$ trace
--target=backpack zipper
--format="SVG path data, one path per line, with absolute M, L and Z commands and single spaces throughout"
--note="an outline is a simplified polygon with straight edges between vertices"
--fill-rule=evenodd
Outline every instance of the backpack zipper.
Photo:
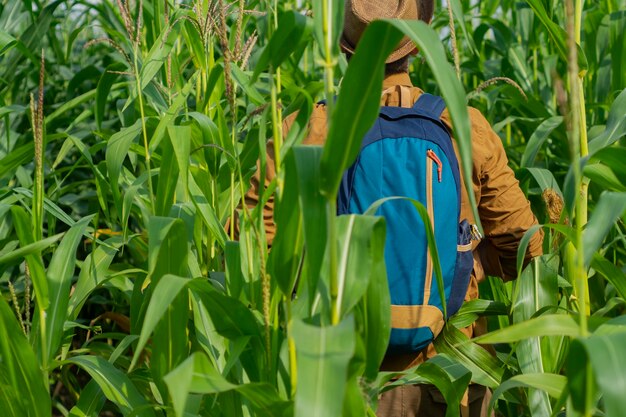
M 433 150 L 429 149 L 427 151 L 427 156 L 433 161 L 437 164 L 438 180 L 438 182 L 442 183 L 442 170 L 443 166 L 441 161 Z
M 438 160 L 438 174 L 441 175 L 441 171 L 439 169 L 441 162 L 430 148 L 427 152 L 426 163 L 426 208 L 434 235 L 435 229 L 433 195 L 433 160 L 436 164 Z M 433 265 L 429 247 L 427 247 L 426 262 L 424 288 L 424 299 L 423 304 L 427 306 L 431 293 L 433 270 Z

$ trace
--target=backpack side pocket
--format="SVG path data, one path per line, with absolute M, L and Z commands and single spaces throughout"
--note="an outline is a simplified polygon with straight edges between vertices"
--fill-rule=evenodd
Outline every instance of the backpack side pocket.
M 448 318 L 456 313 L 460 308 L 465 298 L 469 282 L 470 275 L 473 268 L 472 237 L 471 226 L 466 219 L 459 224 L 459 229 L 457 251 L 455 272 L 447 307 Z

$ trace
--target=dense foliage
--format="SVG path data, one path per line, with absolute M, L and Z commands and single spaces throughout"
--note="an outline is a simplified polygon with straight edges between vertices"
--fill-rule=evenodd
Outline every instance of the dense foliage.
M 580 1 L 489 1 L 441 3 L 431 28 L 422 23 L 380 22 L 370 25 L 349 65 L 336 47 L 343 20 L 343 1 L 169 0 L 1 0 L 0 7 L 0 413 L 4 416 L 196 416 L 299 416 L 374 415 L 378 395 L 392 384 L 431 382 L 441 390 L 453 417 L 470 379 L 494 389 L 494 407 L 504 416 L 620 416 L 626 384 L 626 360 L 620 349 L 626 344 L 626 254 L 624 216 L 626 205 L 626 4 L 623 0 Z M 481 287 L 482 300 L 471 301 L 452 318 L 435 343 L 440 355 L 400 375 L 378 372 L 389 331 L 388 295 L 382 251 L 385 234 L 384 220 L 374 216 L 335 216 L 335 196 L 341 172 L 350 164 L 378 108 L 385 58 L 403 34 L 412 37 L 421 51 L 409 70 L 416 85 L 446 98 L 466 169 L 470 170 L 468 104 L 481 109 L 503 140 L 512 166 L 546 232 L 543 256 L 533 261 L 513 283 L 491 278 Z M 256 166 L 265 172 L 267 139 L 274 138 L 277 177 L 260 196 L 262 202 L 274 194 L 278 233 L 268 252 L 261 208 L 240 205 Z M 338 94 L 338 101 L 329 100 L 329 140 L 324 148 L 299 146 L 314 102 Z M 488 316 L 491 332 L 477 342 L 495 345 L 495 357 L 457 331 L 481 316 Z M 282 134 L 281 119 L 296 110 L 300 112 L 287 136 Z

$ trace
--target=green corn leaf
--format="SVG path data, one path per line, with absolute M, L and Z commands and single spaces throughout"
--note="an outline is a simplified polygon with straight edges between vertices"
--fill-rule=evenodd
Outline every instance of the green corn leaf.
M 65 116 L 69 113 L 76 110 L 78 107 L 91 100 L 96 96 L 97 91 L 98 90 L 94 89 L 89 91 L 71 99 L 64 103 L 60 106 L 54 111 L 45 117 L 45 121 L 46 129 L 53 125 L 57 118 Z M 111 91 L 120 89 L 128 84 L 125 82 L 121 82 L 120 83 L 116 83 L 111 87 Z
M 135 367 L 143 349 L 158 323 L 164 316 L 179 293 L 183 290 L 190 280 L 187 278 L 166 274 L 160 279 L 153 292 L 148 305 L 145 318 L 131 364 L 131 369 Z M 179 322 L 178 326 L 182 325 Z
M 187 324 L 189 313 L 189 299 L 187 291 L 176 292 L 176 285 L 172 285 L 171 294 L 164 294 L 164 290 L 157 294 L 154 291 L 150 298 L 151 302 L 146 310 L 146 314 L 142 328 L 142 334 L 148 334 L 148 331 L 144 332 L 143 328 L 147 325 L 155 324 L 152 340 L 152 354 L 150 360 L 150 371 L 162 397 L 166 397 L 167 389 L 163 380 L 164 376 L 187 358 L 189 354 L 189 339 Z M 163 313 L 158 322 L 151 316 L 150 305 L 155 305 L 156 311 L 152 310 L 156 316 Z M 158 281 L 158 286 L 170 279 L 171 275 L 166 275 Z M 164 300 L 170 300 L 168 304 L 163 304 Z M 155 295 L 159 298 L 152 303 Z
M 168 135 L 166 139 L 162 141 L 160 147 L 162 152 L 161 161 L 161 165 L 159 169 L 159 179 L 156 192 L 155 209 L 156 216 L 166 216 L 169 212 L 174 202 L 176 189 L 179 177 L 180 171 L 176 157 L 172 138 Z M 186 175 L 186 171 L 183 171 L 182 175 Z
M 64 234 L 60 233 L 58 234 L 23 246 L 18 249 L 10 251 L 1 256 L 0 257 L 0 265 L 14 264 L 21 259 L 33 254 L 37 254 L 50 247 L 62 238 Z
M 265 101 L 263 96 L 256 86 L 251 80 L 251 77 L 249 73 L 243 71 L 236 66 L 230 66 L 231 72 L 233 78 L 236 82 L 243 90 L 246 96 L 254 105 L 259 106 L 264 105 Z
M 621 315 L 601 324 L 594 332 L 594 336 L 599 336 L 616 333 L 621 333 L 626 331 L 626 315 Z M 624 300 L 620 299 L 615 299 L 619 301 L 619 305 L 623 305 Z
M 46 326 L 48 339 L 43 342 L 47 345 L 44 351 L 48 353 L 48 359 L 53 360 L 61 344 L 64 332 L 64 326 L 66 322 L 70 291 L 76 260 L 76 251 L 83 235 L 87 227 L 93 216 L 89 216 L 80 220 L 73 226 L 67 232 L 53 255 L 47 270 L 47 275 L 49 290 L 50 305 L 46 312 Z
M 191 126 L 168 126 L 168 132 L 174 151 L 178 168 L 180 173 L 181 190 L 181 195 L 186 197 L 188 188 L 188 181 L 189 161 L 191 149 Z
M 295 417 L 316 417 L 341 415 L 342 406 L 348 374 L 348 364 L 354 352 L 355 344 L 354 320 L 352 316 L 348 316 L 336 326 L 320 327 L 307 324 L 299 320 L 293 322 L 292 328 L 296 346 L 298 375 L 307 376 L 307 380 L 299 383 L 297 389 L 295 399 Z
M 120 342 L 115 349 L 111 354 L 108 359 L 109 363 L 114 364 L 126 350 L 130 347 L 136 342 L 139 337 L 136 335 L 126 335 Z
M 115 404 L 124 416 L 130 415 L 134 415 L 138 417 L 154 417 L 155 415 L 153 411 L 133 382 L 122 372 L 104 359 L 97 356 L 77 356 L 64 361 L 68 364 L 74 364 L 80 367 L 88 373 L 98 385 L 108 400 Z
M 563 197 L 563 194 L 558 183 L 554 177 L 554 175 L 549 170 L 541 168 L 537 168 L 531 167 L 532 168 L 527 168 L 528 172 L 532 175 L 535 180 L 540 187 L 542 191 L 549 189 L 553 190 Z
M 312 113 L 313 109 L 316 104 L 313 103 L 311 95 L 307 91 L 297 88 L 293 88 L 300 93 L 295 100 L 296 104 L 296 108 L 299 104 L 299 109 L 297 115 L 293 121 L 285 138 L 281 150 L 281 159 L 283 160 L 288 152 L 295 147 L 301 144 L 307 132 L 310 117 Z M 319 185 L 316 190 L 319 194 Z M 306 145 L 309 147 L 316 147 L 311 145 Z
M 79 276 L 69 301 L 68 308 L 68 316 L 71 320 L 75 320 L 78 313 L 90 294 L 108 279 L 107 272 L 118 250 L 124 243 L 122 237 L 113 237 L 106 240 L 107 245 L 99 245 L 83 262 Z
M 294 288 L 303 255 L 304 238 L 303 221 L 303 212 L 293 208 L 298 206 L 298 200 L 300 192 L 298 185 L 298 174 L 293 155 L 289 153 L 285 162 L 286 170 L 284 185 L 284 190 L 280 199 L 275 204 L 274 217 L 276 225 L 276 234 L 272 243 L 272 249 L 269 256 L 268 269 L 284 295 L 290 298 Z
M 446 354 L 451 359 L 458 362 L 471 372 L 473 381 L 493 389 L 500 385 L 504 371 L 502 362 L 500 361 L 483 348 L 474 343 L 477 339 L 471 341 L 459 330 L 447 324 L 435 341 L 434 345 L 437 352 Z
M 207 71 L 207 52 L 205 49 L 201 35 L 196 26 L 194 26 L 190 20 L 186 20 L 182 21 L 183 27 L 181 31 L 185 39 L 187 45 L 193 53 L 191 54 L 195 65 L 205 71 Z
M 230 241 L 226 243 L 225 251 L 225 271 L 227 279 L 229 283 L 228 287 L 229 295 L 235 298 L 239 298 L 244 285 L 244 279 L 241 268 L 240 243 L 236 241 Z
M 583 344 L 578 343 L 578 340 L 574 340 L 570 347 L 567 363 L 567 386 L 569 393 L 569 400 L 571 403 L 571 409 L 581 415 L 590 415 L 594 407 L 594 399 L 596 395 L 597 388 L 593 382 L 593 373 Z M 606 351 L 602 354 L 606 355 Z
M 92 65 L 87 65 L 75 73 L 68 83 L 67 87 L 68 95 L 72 96 L 76 94 L 79 90 L 82 84 L 95 81 L 97 79 L 99 79 L 102 73 L 96 66 Z
M 544 315 L 501 329 L 473 339 L 474 342 L 481 343 L 511 343 L 534 337 L 553 336 L 565 336 L 576 337 L 581 333 L 578 325 L 574 319 L 568 315 L 557 314 L 555 315 Z
M 196 335 L 197 342 L 210 359 L 217 369 L 221 371 L 226 365 L 226 352 L 229 341 L 218 334 L 209 313 L 198 295 L 194 291 L 190 292 L 191 308 L 193 312 L 193 324 Z
M 584 231 L 583 237 L 584 249 L 584 262 L 586 267 L 588 267 L 594 255 L 601 245 L 609 231 L 614 227 L 616 221 L 623 215 L 626 210 L 626 193 L 604 192 L 600 197 L 593 213 Z
M 99 386 L 93 379 L 83 388 L 76 404 L 69 412 L 69 417 L 98 417 L 102 408 L 106 402 L 106 398 Z
M 592 268 L 598 273 L 605 277 L 615 288 L 618 294 L 624 299 L 626 299 L 626 274 L 617 266 L 612 262 L 604 258 L 596 252 L 591 263 Z
M 343 415 L 354 415 L 365 416 L 369 415 L 367 407 L 369 407 L 365 398 L 362 391 L 360 382 L 357 376 L 354 376 L 347 381 L 345 396 L 343 402 Z M 373 413 L 370 407 L 369 409 Z
M 24 416 L 41 417 L 51 417 L 51 405 L 50 396 L 41 371 L 38 366 L 38 361 L 33 351 L 8 304 L 4 299 L 0 297 L 0 393 L 0 409 L 6 417 L 20 417 Z
M 337 273 L 338 288 L 337 317 L 344 317 L 349 314 L 368 289 L 371 277 L 374 272 L 380 273 L 384 268 L 383 250 L 385 245 L 385 222 L 381 217 L 348 215 L 338 217 L 336 223 L 338 244 L 337 248 L 339 252 L 337 259 L 339 269 Z
M 147 55 L 143 61 L 143 65 L 140 70 L 139 79 L 140 90 L 142 93 L 159 72 L 167 60 L 167 58 L 178 36 L 178 29 L 176 25 L 160 33 L 160 36 L 155 41 Z M 138 93 L 136 83 L 133 83 L 133 87 L 125 104 L 123 110 L 125 110 L 137 97 Z M 178 22 L 175 12 L 172 22 Z
M 30 51 L 37 51 L 41 50 L 41 43 L 55 18 L 54 13 L 57 7 L 64 2 L 62 0 L 57 0 L 42 7 L 38 13 L 34 15 L 32 23 L 20 32 L 19 41 L 15 44 L 22 55 L 29 58 L 38 66 L 38 57 Z M 17 72 L 17 68 L 23 62 L 23 57 L 19 55 L 15 56 L 12 52 L 8 57 L 14 59 L 5 60 L 4 70 L 1 77 L 3 80 L 12 79 Z
M 560 116 L 553 116 L 543 121 L 532 134 L 526 145 L 520 164 L 521 167 L 527 167 L 532 166 L 539 151 L 554 129 L 558 128 L 562 123 L 564 119 Z
M 7 52 L 16 45 L 17 41 L 16 39 L 9 34 L 3 31 L 0 31 L 0 56 L 4 55 Z
M 115 205 L 118 209 L 118 214 L 121 215 L 121 195 L 118 184 L 123 162 L 126 158 L 131 145 L 139 136 L 142 128 L 141 121 L 137 120 L 133 125 L 122 129 L 117 133 L 111 136 L 108 142 L 106 152 L 106 161 L 109 181 Z
M 204 153 L 210 174 L 212 178 L 216 178 L 219 171 L 222 154 L 226 153 L 231 155 L 231 158 L 234 158 L 232 144 L 230 141 L 224 141 L 220 134 L 218 127 L 208 116 L 197 112 L 192 112 L 188 114 L 195 122 L 198 126 L 202 134 L 202 143 L 204 147 Z
M 456 314 L 449 319 L 449 323 L 458 328 L 463 328 L 468 326 L 475 322 L 480 316 L 507 315 L 510 310 L 510 306 L 500 301 L 495 301 L 480 299 L 475 299 L 464 303 Z
M 597 387 L 603 395 L 603 399 L 606 410 L 606 415 L 621 415 L 623 407 L 623 396 L 626 389 L 626 362 L 622 353 L 623 347 L 626 342 L 626 331 L 600 335 L 593 335 L 588 338 L 575 340 L 572 344 L 568 361 L 568 383 L 572 399 L 575 403 L 577 411 L 593 406 L 590 402 L 592 398 L 586 386 L 585 376 L 588 376 L 587 366 L 590 365 Z M 588 402 L 583 402 L 584 398 Z
M 190 393 L 205 394 L 212 394 L 236 391 L 246 398 L 259 416 L 268 417 L 280 417 L 289 415 L 293 412 L 290 403 L 280 398 L 274 387 L 266 383 L 234 384 L 223 377 L 213 366 L 205 355 L 201 353 L 194 353 L 178 367 L 168 374 L 165 378 L 172 400 L 176 416 L 183 416 Z
M 231 340 L 243 337 L 250 336 L 254 337 L 260 340 L 262 332 L 258 321 L 252 311 L 244 305 L 241 301 L 225 295 L 217 291 L 207 282 L 202 282 L 195 280 L 189 284 L 190 290 L 202 303 L 209 313 L 217 332 L 221 335 Z
M 4 106 L 0 107 L 0 117 L 4 117 L 11 114 L 20 113 L 25 111 L 27 107 L 22 105 L 12 104 L 14 105 Z
M 607 166 L 620 178 L 626 178 L 626 167 L 623 163 L 626 157 L 626 148 L 613 146 L 614 147 L 607 147 L 595 152 L 588 163 L 599 162 Z
M 606 129 L 602 134 L 590 141 L 589 146 L 589 151 L 591 155 L 608 146 L 610 146 L 626 134 L 626 89 L 624 89 L 615 100 L 611 106 L 606 125 Z
M 298 46 L 301 40 L 311 35 L 313 21 L 302 14 L 294 11 L 286 11 L 278 17 L 278 26 L 272 35 L 268 43 L 264 48 L 258 61 L 250 81 L 252 83 L 256 82 L 260 74 L 270 65 L 274 68 L 279 68 L 282 62 L 290 56 Z
M 602 163 L 587 163 L 583 169 L 583 173 L 584 177 L 589 178 L 590 181 L 603 189 L 607 191 L 611 191 L 626 192 L 626 186 L 623 182 L 610 167 Z
M 120 75 L 116 72 L 127 70 L 127 65 L 120 63 L 113 63 L 106 68 L 99 80 L 96 89 L 95 117 L 98 128 L 102 129 L 102 123 L 104 120 L 105 107 L 112 87 L 115 82 Z
M 626 59 L 626 34 L 624 31 L 625 27 L 623 23 L 621 28 L 617 29 L 621 32 L 611 48 L 612 80 L 612 86 L 626 86 L 626 67 L 624 63 Z M 621 21 L 624 21 L 623 15 Z
M 493 408 L 497 400 L 507 391 L 516 388 L 526 388 L 543 391 L 553 398 L 558 399 L 566 388 L 567 382 L 567 377 L 561 375 L 545 373 L 536 373 L 534 374 L 526 374 L 516 375 L 505 381 L 494 391 L 489 407 Z
M 334 59 L 339 53 L 339 43 L 342 33 L 344 21 L 344 1 L 338 0 L 325 0 L 321 1 L 315 1 L 312 3 L 314 16 L 317 16 L 314 20 L 314 30 L 313 34 L 318 45 L 323 58 L 327 60 Z M 326 19 L 324 18 L 326 9 L 327 15 Z M 329 52 L 330 56 L 326 56 Z M 329 50 L 325 47 L 328 46 Z
M 459 415 L 459 407 L 462 399 L 465 394 L 471 379 L 472 375 L 467 369 L 451 360 L 447 355 L 439 355 L 416 367 L 400 373 L 387 373 L 389 377 L 397 378 L 392 382 L 385 385 L 382 392 L 404 385 L 421 384 L 430 384 L 435 386 L 441 393 L 446 401 L 446 417 L 454 417 Z M 450 374 L 447 370 L 453 370 L 455 375 Z
M 28 264 L 33 285 L 38 308 L 45 311 L 49 305 L 49 292 L 48 283 L 40 253 L 33 253 L 25 256 Z M 34 237 L 32 232 L 31 223 L 28 215 L 24 209 L 18 206 L 12 206 L 11 213 L 13 218 L 14 226 L 22 248 L 34 243 Z
M 531 90 L 532 88 L 530 69 L 527 63 L 526 50 L 522 45 L 517 44 L 508 45 L 507 55 L 510 63 L 514 70 L 515 78 L 521 85 L 522 90 L 527 91 Z
M 222 249 L 228 240 L 228 237 L 215 211 L 214 207 L 210 204 L 192 176 L 189 177 L 189 191 L 191 198 L 191 200 L 196 208 L 196 211 L 203 223 L 208 227 L 211 232 L 212 236 L 217 242 Z
M 294 146 L 293 151 L 293 159 L 287 157 L 286 168 L 287 175 L 294 175 L 297 179 L 299 188 L 298 199 L 303 218 L 303 224 L 306 253 L 307 271 L 308 275 L 307 286 L 310 294 L 314 294 L 317 287 L 327 242 L 327 220 L 326 201 L 320 193 L 320 160 L 323 148 L 310 146 Z
M 149 246 L 149 274 L 153 286 L 157 285 L 159 280 L 166 274 L 172 274 L 185 277 L 187 270 L 188 247 L 187 234 L 185 223 L 180 219 L 176 219 L 165 217 L 157 217 L 155 216 L 150 218 L 148 226 Z
M 33 160 L 34 152 L 34 147 L 32 142 L 15 148 L 3 158 L 0 161 L 0 179 L 11 172 L 13 176 L 15 171 L 19 167 Z
M 467 16 L 471 15 L 464 10 L 462 2 L 459 0 L 451 0 L 450 3 L 453 13 L 454 18 L 457 20 L 458 24 L 461 28 L 464 37 L 471 54 L 478 55 L 478 51 L 476 50 L 476 46 L 472 35 L 469 31 L 465 21 Z
M 556 46 L 560 56 L 563 61 L 567 62 L 569 54 L 567 44 L 567 34 L 562 26 L 558 23 L 553 21 L 544 8 L 544 3 L 540 0 L 525 0 L 527 2 L 546 29 Z M 580 73 L 585 74 L 588 68 L 588 63 L 583 50 L 578 44 L 578 65 Z
M 138 207 L 147 209 L 145 205 L 138 196 L 148 178 L 148 172 L 144 172 L 138 177 L 132 183 L 125 191 L 122 202 L 121 209 L 121 216 L 120 220 L 122 229 L 122 236 L 127 239 L 128 236 L 129 220 L 133 205 L 137 205 Z M 115 200 L 113 204 L 118 204 Z
M 558 284 L 557 282 L 558 258 L 553 255 L 547 255 L 534 259 L 517 280 L 516 295 L 512 308 L 513 324 L 522 323 L 532 318 L 535 313 L 545 307 L 557 305 Z M 552 355 L 544 355 L 541 338 L 535 337 L 519 341 L 516 350 L 517 357 L 521 372 L 525 374 L 536 374 L 550 371 L 559 366 L 554 363 Z M 551 415 L 552 409 L 548 396 L 544 391 L 531 388 L 529 390 L 529 405 L 532 416 Z
M 164 380 L 168 388 L 176 416 L 180 417 L 184 416 L 184 412 L 187 404 L 187 400 L 190 393 L 192 380 L 195 372 L 196 372 L 196 362 L 202 362 L 202 355 L 199 353 L 193 353 L 190 357 L 164 377 Z M 205 367 L 212 367 L 209 362 Z M 198 368 L 205 364 L 198 364 Z
M 62 209 L 58 205 L 48 198 L 44 198 L 43 206 L 46 212 L 47 212 L 66 225 L 70 227 L 74 226 L 76 222 L 73 218 Z M 16 193 L 27 197 L 28 198 L 33 198 L 33 192 L 27 188 L 17 187 L 12 190 Z M 84 237 L 91 239 L 94 237 L 86 233 L 85 233 Z M 98 243 L 102 244 L 102 241 L 97 240 Z
M 387 279 L 386 268 L 384 262 L 374 263 L 367 291 L 361 301 L 364 305 L 363 310 L 365 326 L 363 339 L 365 346 L 365 367 L 364 376 L 370 380 L 374 380 L 377 376 L 380 365 L 386 353 L 391 330 L 391 311 L 389 307 L 391 301 Z
M 210 73 L 207 85 L 206 93 L 205 98 L 200 108 L 206 108 L 210 100 L 216 96 L 219 96 L 220 92 L 225 88 L 224 83 L 224 70 L 223 63 L 219 62 L 214 65 Z
M 575 242 L 575 237 L 573 228 L 568 226 L 557 224 L 545 224 L 543 225 L 535 225 L 530 227 L 525 233 L 520 241 L 517 253 L 517 276 L 521 275 L 525 257 L 531 238 L 536 232 L 542 228 L 550 229 L 560 233 L 570 242 Z
M 175 98 L 170 106 L 160 117 L 156 128 L 149 140 L 149 152 L 152 153 L 157 149 L 169 126 L 171 126 L 181 110 L 185 107 L 188 97 L 192 90 L 192 89 L 196 82 L 196 72 L 191 76 L 190 76 L 187 82 Z

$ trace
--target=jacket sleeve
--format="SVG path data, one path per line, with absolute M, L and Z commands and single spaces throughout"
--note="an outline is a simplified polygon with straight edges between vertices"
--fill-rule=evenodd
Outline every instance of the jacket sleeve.
M 516 265 L 517 253 L 522 237 L 537 221 L 513 171 L 508 165 L 508 160 L 502 142 L 484 117 L 478 110 L 470 108 L 470 114 L 472 121 L 472 146 L 475 169 L 474 188 L 477 193 L 478 211 L 484 231 L 484 238 L 477 248 L 482 266 L 487 275 L 498 276 L 508 281 L 517 277 Z M 523 261 L 525 265 L 534 257 L 542 254 L 543 231 L 539 230 L 532 237 Z
M 251 210 L 260 204 L 259 198 L 262 188 L 266 190 L 275 176 L 274 146 L 271 139 L 267 144 L 266 172 L 263 174 L 260 169 L 260 164 L 257 160 L 257 169 L 251 178 L 250 183 L 250 188 L 245 196 L 245 204 Z M 274 195 L 264 196 L 266 201 L 263 207 L 263 221 L 268 245 L 271 245 L 275 234 L 276 228 L 273 217 L 274 207 Z
M 260 204 L 259 198 L 261 187 L 267 188 L 276 175 L 275 169 L 274 148 L 274 143 L 271 139 L 267 145 L 266 171 L 264 175 L 260 172 L 260 166 L 257 162 L 257 170 L 251 179 L 251 187 L 246 194 L 245 199 L 246 204 L 249 208 L 253 208 Z M 302 144 L 307 145 L 323 145 L 327 135 L 326 114 L 326 110 L 323 104 L 318 103 L 314 108 L 312 113 L 306 126 L 305 135 Z M 266 201 L 263 208 L 263 217 L 267 242 L 271 247 L 276 231 L 276 227 L 273 216 L 274 210 L 274 195 L 272 194 Z M 294 124 L 298 115 L 297 111 L 285 118 L 282 124 L 283 136 L 285 139 Z

